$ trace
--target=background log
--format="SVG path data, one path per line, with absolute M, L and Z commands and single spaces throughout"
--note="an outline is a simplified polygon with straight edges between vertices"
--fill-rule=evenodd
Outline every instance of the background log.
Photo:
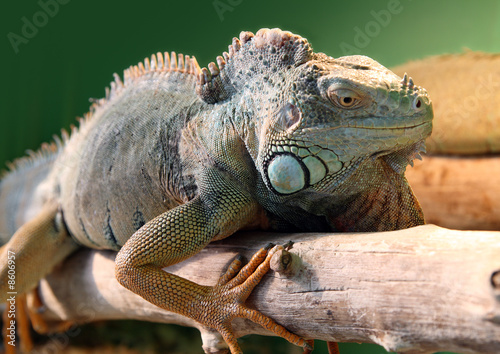
M 291 277 L 271 271 L 250 297 L 248 303 L 303 337 L 334 341 L 350 341 L 376 343 L 391 351 L 403 353 L 429 353 L 444 350 L 467 353 L 500 353 L 500 347 L 500 236 L 498 232 L 471 232 L 447 230 L 431 225 L 421 227 L 393 232 L 354 234 L 301 234 L 239 233 L 225 240 L 214 243 L 187 261 L 169 268 L 170 271 L 202 284 L 213 285 L 235 255 L 240 253 L 249 258 L 256 250 L 269 242 L 282 243 L 292 239 L 295 243 L 291 250 L 295 272 Z M 158 308 L 120 286 L 114 278 L 114 252 L 104 251 L 81 250 L 41 283 L 40 291 L 47 308 L 43 315 L 46 320 L 69 320 L 85 322 L 107 319 L 135 319 L 179 324 L 198 327 L 196 323 Z M 270 334 L 250 322 L 237 319 L 232 323 L 238 336 L 251 333 Z M 206 347 L 217 345 L 218 337 L 201 329 Z M 276 266 L 280 264 L 278 258 L 273 260 Z
M 432 136 L 427 139 L 427 150 L 433 154 L 451 154 L 475 156 L 487 154 L 500 153 L 500 77 L 500 55 L 466 50 L 462 53 L 427 57 L 423 59 L 408 62 L 390 69 L 403 78 L 405 71 L 414 79 L 416 84 L 425 88 L 432 99 L 434 112 L 433 129 Z
M 410 184 L 423 208 L 426 222 L 449 228 L 465 230 L 500 230 L 500 155 L 493 155 L 489 157 L 425 156 L 423 162 L 416 160 L 414 168 L 408 167 L 406 174 Z

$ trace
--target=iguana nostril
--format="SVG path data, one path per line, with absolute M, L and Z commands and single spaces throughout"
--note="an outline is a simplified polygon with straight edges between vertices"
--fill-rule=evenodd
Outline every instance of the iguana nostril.
M 416 97 L 413 102 L 413 107 L 414 109 L 418 109 L 422 108 L 423 105 L 422 100 L 420 97 Z

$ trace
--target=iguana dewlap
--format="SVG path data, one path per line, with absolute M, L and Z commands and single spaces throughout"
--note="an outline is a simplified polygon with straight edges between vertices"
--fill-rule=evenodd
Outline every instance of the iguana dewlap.
M 183 314 L 219 331 L 234 353 L 240 352 L 230 326 L 233 317 L 247 317 L 299 345 L 305 345 L 303 340 L 256 311 L 247 308 L 243 302 L 267 269 L 272 252 L 260 251 L 240 273 L 236 263 L 215 287 L 201 286 L 166 272 L 162 268 L 189 258 L 212 241 L 226 237 L 243 228 L 289 231 L 374 231 L 406 228 L 424 223 L 422 212 L 404 176 L 405 167 L 424 149 L 424 139 L 431 134 L 432 110 L 428 93 L 406 76 L 402 79 L 372 59 L 362 56 L 334 58 L 313 51 L 305 38 L 277 29 L 263 29 L 254 34 L 244 31 L 217 60 L 201 70 L 193 57 L 160 53 L 126 70 L 123 83 L 117 75 L 105 98 L 94 104 L 89 113 L 71 135 L 16 163 L 0 184 L 0 232 L 13 237 L 2 251 L 12 250 L 17 253 L 18 274 L 22 274 L 23 282 L 15 285 L 18 292 L 28 291 L 56 264 L 79 246 L 117 250 L 116 275 L 120 283 L 160 307 Z M 6 292 L 6 268 L 2 262 L 0 270 L 2 295 Z

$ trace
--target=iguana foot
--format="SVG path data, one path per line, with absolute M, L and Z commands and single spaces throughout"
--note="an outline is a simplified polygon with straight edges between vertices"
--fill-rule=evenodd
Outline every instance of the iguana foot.
M 338 343 L 334 342 L 327 342 L 327 346 L 328 352 L 330 354 L 340 354 Z M 303 354 L 310 354 L 313 352 L 314 344 L 314 340 L 309 340 L 305 341 L 310 345 L 310 348 L 305 348 L 303 352 Z
M 42 313 L 47 310 L 40 297 L 39 288 L 37 287 L 27 294 L 27 300 L 28 306 L 27 308 L 31 325 L 36 332 L 40 334 L 59 333 L 68 331 L 75 323 L 71 321 L 58 321 L 48 322 L 42 317 Z
M 315 341 L 314 339 L 309 339 L 305 341 L 309 344 L 310 348 L 304 348 L 303 354 L 310 354 L 312 353 L 314 349 L 314 345 Z
M 340 353 L 338 343 L 334 342 L 327 342 L 327 346 L 329 354 L 338 354 Z
M 217 285 L 212 288 L 207 295 L 204 302 L 211 303 L 210 308 L 206 307 L 204 313 L 196 319 L 202 323 L 217 330 L 223 337 L 233 354 L 242 353 L 235 336 L 231 327 L 231 322 L 234 318 L 239 317 L 246 318 L 260 325 L 292 343 L 304 347 L 310 346 L 304 339 L 290 332 L 282 326 L 278 324 L 270 318 L 255 310 L 247 307 L 244 303 L 252 291 L 269 269 L 270 260 L 276 251 L 284 248 L 281 246 L 275 246 L 269 252 L 267 247 L 258 251 L 252 258 L 248 264 L 241 268 L 242 264 L 241 258 L 236 258 L 231 264 L 226 272 L 220 279 Z

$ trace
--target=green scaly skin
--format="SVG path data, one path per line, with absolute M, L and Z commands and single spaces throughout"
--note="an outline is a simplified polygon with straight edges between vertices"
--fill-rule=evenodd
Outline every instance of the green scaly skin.
M 422 212 L 404 176 L 406 166 L 417 158 L 432 127 L 432 107 L 426 92 L 406 76 L 402 79 L 371 59 L 363 56 L 335 58 L 313 52 L 305 38 L 277 29 L 264 29 L 254 34 L 243 31 L 225 54 L 201 70 L 193 57 L 159 54 L 125 71 L 124 83 L 117 77 L 105 99 L 95 104 L 79 128 L 54 146 L 45 147 L 39 155 L 19 162 L 15 171 L 5 177 L 0 188 L 0 209 L 5 212 L 0 231 L 13 236 L 3 251 L 14 248 L 34 265 L 46 260 L 44 256 L 24 249 L 25 223 L 30 223 L 33 242 L 44 243 L 47 237 L 65 240 L 70 244 L 60 255 L 67 256 L 77 244 L 89 247 L 120 250 L 116 259 L 116 276 L 120 283 L 156 305 L 192 318 L 220 332 L 234 354 L 241 352 L 229 324 L 233 317 L 247 317 L 294 343 L 306 347 L 307 343 L 260 313 L 245 306 L 244 301 L 269 267 L 270 256 L 278 249 L 261 250 L 239 274 L 233 267 L 215 287 L 201 286 L 161 270 L 197 253 L 211 241 L 224 238 L 243 228 L 289 231 L 381 231 L 412 227 L 424 223 Z M 9 205 L 20 205 L 18 189 L 31 195 L 29 213 L 21 208 L 13 210 Z M 21 291 L 26 291 L 48 272 L 44 270 L 25 274 L 30 281 Z M 50 168 L 36 168 L 44 158 Z M 6 272 L 3 264 L 0 274 L 3 285 Z M 29 175 L 32 170 L 37 172 L 36 178 Z M 49 230 L 44 225 L 56 225 Z

